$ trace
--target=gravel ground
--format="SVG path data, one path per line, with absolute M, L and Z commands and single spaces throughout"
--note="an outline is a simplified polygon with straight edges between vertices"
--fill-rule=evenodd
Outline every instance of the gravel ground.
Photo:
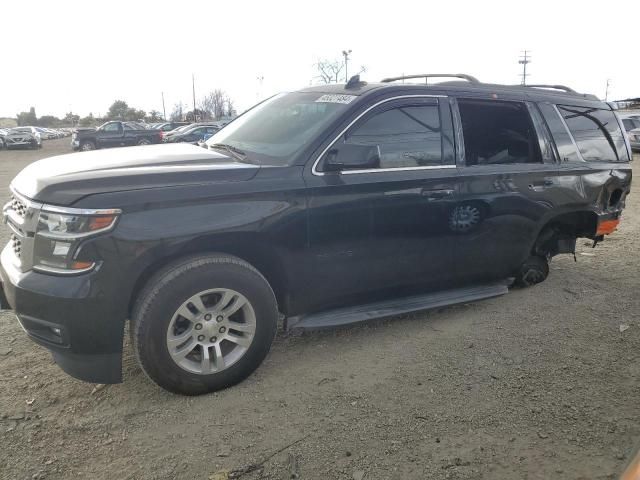
M 576 264 L 570 255 L 554 258 L 549 279 L 542 284 L 487 301 L 340 330 L 296 336 L 279 335 L 266 362 L 246 382 L 228 390 L 201 397 L 187 398 L 167 393 L 150 382 L 136 365 L 130 346 L 125 344 L 125 383 L 101 388 L 72 379 L 54 365 L 48 352 L 28 340 L 9 311 L 0 315 L 0 479 L 80 478 L 103 479 L 357 479 L 616 479 L 640 445 L 640 296 L 639 256 L 640 196 L 630 195 L 621 228 L 595 249 L 580 240 Z M 0 184 L 6 185 L 19 170 L 35 159 L 69 151 L 69 139 L 47 141 L 41 151 L 0 151 Z M 8 237 L 6 227 L 0 235 L 3 244 Z M 0 199 L 6 200 L 7 188 L 1 188 Z

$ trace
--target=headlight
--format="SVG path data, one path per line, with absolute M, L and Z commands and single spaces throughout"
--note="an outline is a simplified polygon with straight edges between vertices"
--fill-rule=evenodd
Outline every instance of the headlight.
M 47 211 L 43 209 L 40 213 L 35 236 L 34 255 L 34 268 L 57 273 L 77 273 L 92 269 L 95 265 L 95 261 L 78 260 L 77 257 L 79 244 L 86 238 L 112 229 L 117 219 L 119 211 L 114 210 L 88 214 L 70 214 Z

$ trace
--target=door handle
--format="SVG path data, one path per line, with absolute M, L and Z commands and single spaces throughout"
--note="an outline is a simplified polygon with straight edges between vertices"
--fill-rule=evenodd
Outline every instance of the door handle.
M 541 182 L 538 182 L 527 185 L 530 190 L 539 191 L 544 189 L 547 187 L 553 186 L 554 184 L 553 180 L 549 179 L 545 179 Z
M 433 199 L 439 199 L 448 197 L 454 194 L 454 189 L 435 189 L 431 190 L 427 189 L 423 189 L 421 192 L 422 196 Z

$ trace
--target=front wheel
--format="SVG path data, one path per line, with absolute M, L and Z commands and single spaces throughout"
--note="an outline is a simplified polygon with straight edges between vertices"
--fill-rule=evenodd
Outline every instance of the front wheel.
M 142 369 L 155 383 L 172 392 L 190 395 L 197 395 L 229 387 L 248 377 L 261 363 L 267 354 L 276 332 L 278 312 L 275 296 L 267 281 L 258 271 L 245 261 L 228 255 L 209 255 L 189 258 L 166 267 L 153 277 L 138 297 L 132 317 L 133 346 Z
M 141 146 L 144 145 L 150 145 L 151 143 L 148 139 L 144 138 L 142 138 L 138 140 L 137 145 Z

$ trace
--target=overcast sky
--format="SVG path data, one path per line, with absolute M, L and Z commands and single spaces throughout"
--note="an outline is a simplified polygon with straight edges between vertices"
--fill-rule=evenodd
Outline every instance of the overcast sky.
M 529 83 L 560 83 L 604 98 L 606 81 L 611 79 L 609 100 L 640 96 L 640 64 L 635 46 L 627 44 L 629 28 L 621 23 L 636 13 L 630 9 L 634 2 L 611 0 L 604 2 L 569 1 L 503 2 L 492 0 L 427 2 L 423 1 L 362 2 L 353 0 L 309 2 L 303 1 L 115 1 L 2 1 L 0 40 L 3 60 L 0 69 L 0 116 L 13 116 L 34 106 L 39 117 L 46 114 L 62 116 L 69 110 L 81 115 L 103 115 L 115 99 L 122 99 L 138 109 L 162 111 L 161 94 L 164 90 L 167 116 L 177 101 L 191 104 L 191 73 L 195 74 L 197 98 L 218 87 L 227 91 L 241 112 L 261 98 L 277 92 L 301 88 L 317 81 L 313 65 L 321 58 L 341 58 L 341 50 L 352 49 L 350 71 L 366 66 L 365 80 L 372 81 L 402 73 L 463 72 L 477 76 L 482 81 L 512 84 L 520 82 L 518 58 L 524 48 L 532 52 Z M 257 77 L 264 77 L 262 88 Z

